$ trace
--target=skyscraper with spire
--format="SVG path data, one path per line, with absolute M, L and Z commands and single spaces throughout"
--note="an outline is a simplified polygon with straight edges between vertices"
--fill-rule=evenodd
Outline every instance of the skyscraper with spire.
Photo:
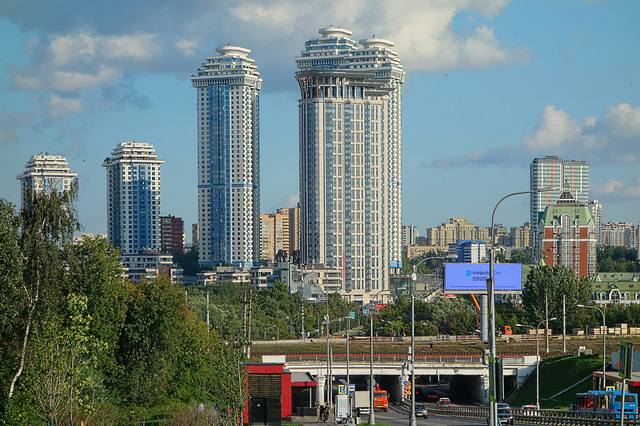
M 191 80 L 197 92 L 196 99 L 197 106 L 198 210 L 199 237 L 198 246 L 199 264 L 204 267 L 230 263 L 239 266 L 251 266 L 259 261 L 259 211 L 260 207 L 259 156 L 259 93 L 262 83 L 255 61 L 250 56 L 250 50 L 242 47 L 228 45 L 217 49 L 217 54 L 206 59 Z
M 374 296 L 380 301 L 388 294 L 389 275 L 401 267 L 401 135 L 402 87 L 405 73 L 391 41 L 374 37 L 355 42 L 349 30 L 331 26 L 319 30 L 320 37 L 309 40 L 296 62 L 298 69 L 296 77 L 300 87 L 299 112 L 301 258 L 303 262 L 343 269 L 342 294 L 353 300 L 367 302 Z

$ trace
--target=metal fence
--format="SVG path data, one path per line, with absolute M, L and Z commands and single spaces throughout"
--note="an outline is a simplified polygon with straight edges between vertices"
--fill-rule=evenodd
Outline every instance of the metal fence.
M 558 425 L 577 426 L 595 426 L 616 425 L 620 422 L 614 418 L 613 414 L 603 413 L 599 414 L 583 412 L 577 412 L 554 410 L 512 409 L 511 411 L 514 418 L 514 422 L 528 424 L 554 426 Z M 487 408 L 475 406 L 443 406 L 435 404 L 429 404 L 428 411 L 431 414 L 442 415 L 469 419 L 484 420 L 487 418 Z M 625 424 L 631 426 L 639 426 L 640 422 L 636 419 L 632 420 L 625 419 Z

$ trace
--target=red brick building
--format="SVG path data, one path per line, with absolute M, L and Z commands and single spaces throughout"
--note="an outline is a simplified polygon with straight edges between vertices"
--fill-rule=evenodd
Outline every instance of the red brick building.
M 540 215 L 538 225 L 539 232 L 538 236 L 542 259 L 548 266 L 563 266 L 573 269 L 579 278 L 596 276 L 596 227 L 595 222 L 588 207 L 577 202 L 570 192 L 564 191 L 556 204 L 548 206 Z
M 160 216 L 160 238 L 161 252 L 170 254 L 183 253 L 184 249 L 184 224 L 182 218 L 176 217 L 169 215 L 169 216 Z

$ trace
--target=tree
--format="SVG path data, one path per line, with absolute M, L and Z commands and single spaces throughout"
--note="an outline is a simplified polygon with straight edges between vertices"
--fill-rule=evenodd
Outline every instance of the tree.
M 511 263 L 532 264 L 533 262 L 533 256 L 531 248 L 525 248 L 523 249 L 517 249 L 512 251 L 509 262 Z
M 570 317 L 570 322 L 574 322 L 578 311 L 576 305 L 588 303 L 591 293 L 590 282 L 586 279 L 578 280 L 573 270 L 560 266 L 536 266 L 531 269 L 527 277 L 522 295 L 523 305 L 531 324 L 545 319 L 545 295 L 549 310 L 549 317 L 562 317 L 562 303 L 563 295 L 566 299 L 566 305 L 567 313 Z
M 71 239 L 73 232 L 79 229 L 79 225 L 73 204 L 77 196 L 77 187 L 74 183 L 69 190 L 59 192 L 55 190 L 44 192 L 28 192 L 20 217 L 21 231 L 20 246 L 23 258 L 21 290 L 20 296 L 26 305 L 21 312 L 22 331 L 21 348 L 19 352 L 19 360 L 9 386 L 7 400 L 12 399 L 16 384 L 22 374 L 27 358 L 29 339 L 36 311 L 51 309 L 59 298 L 58 280 L 64 268 L 60 255 L 62 246 Z

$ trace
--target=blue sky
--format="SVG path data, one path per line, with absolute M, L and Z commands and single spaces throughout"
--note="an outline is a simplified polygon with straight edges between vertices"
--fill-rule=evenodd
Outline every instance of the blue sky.
M 105 232 L 105 173 L 100 164 L 118 141 L 132 139 L 152 142 L 165 162 L 162 171 L 162 213 L 182 216 L 188 225 L 196 220 L 195 93 L 188 79 L 203 59 L 225 43 L 239 44 L 252 49 L 264 79 L 261 101 L 261 203 L 263 211 L 294 204 L 298 197 L 297 86 L 293 78 L 295 57 L 317 28 L 331 24 L 353 29 L 356 40 L 373 34 L 393 40 L 407 70 L 403 109 L 403 221 L 424 227 L 439 224 L 450 216 L 468 216 L 478 224 L 487 224 L 493 203 L 506 192 L 528 189 L 528 165 L 535 156 L 557 154 L 567 158 L 586 159 L 591 163 L 591 197 L 603 201 L 605 220 L 640 221 L 640 25 L 640 2 L 630 1 L 509 1 L 345 0 L 340 2 L 281 0 L 245 1 L 115 1 L 96 4 L 74 0 L 64 2 L 7 0 L 0 5 L 0 197 L 19 202 L 19 186 L 15 178 L 31 154 L 42 151 L 64 154 L 80 179 L 79 213 L 86 232 Z M 510 201 L 499 211 L 498 220 L 513 226 L 528 220 L 528 198 Z

